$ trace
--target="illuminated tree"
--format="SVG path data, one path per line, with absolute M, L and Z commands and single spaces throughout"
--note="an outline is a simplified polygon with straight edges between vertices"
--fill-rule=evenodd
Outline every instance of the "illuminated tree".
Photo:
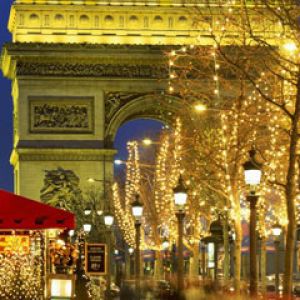
M 126 165 L 126 177 L 124 198 L 120 197 L 119 188 L 115 183 L 114 188 L 114 202 L 118 224 L 123 232 L 125 241 L 130 245 L 134 247 L 134 229 L 130 203 L 133 199 L 135 193 L 139 193 L 144 204 L 144 216 L 142 221 L 144 229 L 142 244 L 142 248 L 155 250 L 157 258 L 155 272 L 158 278 L 160 275 L 162 259 L 161 254 L 163 240 L 168 239 L 171 243 L 175 243 L 177 235 L 177 231 L 174 202 L 173 189 L 176 185 L 181 172 L 185 178 L 185 173 L 183 159 L 185 150 L 182 144 L 182 122 L 177 118 L 173 129 L 165 130 L 160 138 L 160 144 L 157 148 L 157 153 L 155 164 L 151 166 L 146 165 L 139 161 L 138 146 L 138 142 L 129 142 L 128 147 L 129 156 Z M 199 205 L 199 202 L 191 192 L 188 199 L 187 214 L 185 228 L 186 232 L 185 239 L 185 245 L 194 255 L 197 258 L 199 247 L 199 240 L 202 229 L 200 220 L 201 210 L 196 208 L 196 201 Z M 189 184 L 188 177 L 185 184 Z
M 297 156 L 299 137 L 300 99 L 300 91 L 299 56 L 296 50 L 299 49 L 299 24 L 298 20 L 299 10 L 296 1 L 279 1 L 275 4 L 271 4 L 267 1 L 254 1 L 255 5 L 251 13 L 255 12 L 256 20 L 250 14 L 250 9 L 246 6 L 242 6 L 243 28 L 248 38 L 243 40 L 243 47 L 240 48 L 244 63 L 240 63 L 234 55 L 226 53 L 218 40 L 218 50 L 223 59 L 235 69 L 237 73 L 244 77 L 247 81 L 251 83 L 255 92 L 263 101 L 269 105 L 271 116 L 276 118 L 273 122 L 274 140 L 273 152 L 268 153 L 273 159 L 273 163 L 270 167 L 270 181 L 279 188 L 281 195 L 284 199 L 285 205 L 281 207 L 282 211 L 286 208 L 286 214 L 288 219 L 286 232 L 287 236 L 286 241 L 284 287 L 285 293 L 290 294 L 292 287 L 293 261 L 293 254 L 295 242 L 296 220 L 296 206 L 299 178 L 299 167 L 297 163 Z M 277 44 L 274 39 L 270 40 L 267 33 L 272 28 L 281 42 Z M 264 25 L 263 34 L 259 35 L 254 32 L 259 23 Z M 241 28 L 241 24 L 237 23 L 235 25 Z M 251 65 L 251 70 L 245 67 Z
M 299 45 L 299 9 L 294 1 L 277 1 L 275 5 L 269 1 L 243 1 L 233 4 L 231 0 L 221 4 L 207 4 L 205 8 L 198 10 L 198 19 L 195 26 L 201 26 L 209 29 L 211 42 L 211 46 L 185 46 L 170 53 L 170 82 L 169 91 L 180 95 L 187 103 L 186 107 L 190 107 L 200 100 L 211 109 L 221 110 L 228 109 L 233 113 L 221 113 L 220 121 L 224 134 L 223 152 L 225 165 L 234 163 L 236 170 L 232 172 L 223 172 L 227 197 L 231 194 L 229 205 L 238 218 L 243 185 L 239 178 L 241 171 L 241 165 L 245 158 L 246 151 L 253 143 L 259 152 L 259 157 L 264 163 L 264 180 L 260 190 L 259 216 L 269 211 L 267 204 L 272 194 L 276 194 L 273 200 L 280 207 L 272 215 L 287 227 L 287 239 L 285 259 L 285 273 L 284 288 L 287 293 L 291 292 L 293 252 L 295 240 L 296 219 L 295 212 L 296 197 L 298 193 L 298 176 L 297 155 L 299 135 L 300 97 L 299 90 L 300 82 L 298 49 Z M 267 233 L 266 223 L 260 217 L 259 230 L 263 236 Z M 253 137 L 246 140 L 248 144 L 242 145 L 242 136 L 250 131 Z M 217 16 L 212 15 L 217 6 L 219 12 Z M 239 155 L 232 161 L 232 151 Z M 236 231 L 240 221 L 235 217 Z M 236 273 L 234 277 L 238 280 L 240 274 Z M 210 17 L 206 16 L 208 12 L 212 13 Z M 235 148 L 234 152 L 230 145 L 231 143 Z M 239 254 L 236 248 L 236 259 Z M 192 115 L 185 112 L 187 116 Z
M 34 256 L 33 254 L 28 254 L 8 253 L 6 254 L 1 254 L 0 259 L 0 268 L 1 272 L 0 277 L 0 295 L 1 299 L 13 299 L 36 300 L 40 299 L 43 294 L 42 277 L 42 258 Z

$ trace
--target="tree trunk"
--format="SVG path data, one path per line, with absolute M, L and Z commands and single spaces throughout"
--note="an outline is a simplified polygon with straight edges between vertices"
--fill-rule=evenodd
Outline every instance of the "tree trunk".
M 125 277 L 127 280 L 131 278 L 131 256 L 127 250 L 125 253 Z
M 293 258 L 295 243 L 295 233 L 296 229 L 295 210 L 296 184 L 296 163 L 297 159 L 296 156 L 297 150 L 298 132 L 298 128 L 297 128 L 300 117 L 300 78 L 298 75 L 297 87 L 297 91 L 295 107 L 295 112 L 292 119 L 290 134 L 290 142 L 289 161 L 286 184 L 286 189 L 285 189 L 287 209 L 288 220 L 286 241 L 285 262 L 284 287 L 284 293 L 290 297 L 292 289 L 293 262 Z
M 240 287 L 241 267 L 241 254 L 242 234 L 242 229 L 240 219 L 238 216 L 237 219 L 235 222 L 235 234 L 234 253 L 234 284 L 235 290 L 238 294 L 240 291 Z
M 223 224 L 224 245 L 224 280 L 226 284 L 230 277 L 230 251 L 229 236 L 228 227 L 228 223 L 227 216 Z
M 155 254 L 156 254 L 155 266 L 154 273 L 154 279 L 157 280 L 161 280 L 162 278 L 162 272 L 163 268 L 162 257 L 161 251 L 157 250 Z
M 192 279 L 197 279 L 199 275 L 199 243 L 195 243 L 193 246 L 193 255 L 190 259 L 190 263 L 189 274 Z

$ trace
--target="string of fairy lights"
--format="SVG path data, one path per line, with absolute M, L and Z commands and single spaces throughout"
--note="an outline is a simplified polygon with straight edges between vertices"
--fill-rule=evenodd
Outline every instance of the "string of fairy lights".
M 17 238 L 18 243 L 14 242 L 14 234 L 11 235 L 12 244 L 8 245 L 10 250 L 0 254 L 0 299 L 25 300 L 36 300 L 42 297 L 44 288 L 42 284 L 43 272 L 44 264 L 41 246 L 41 241 L 43 237 L 43 233 L 35 231 L 28 236 L 29 240 L 29 248 L 25 247 Z
M 231 209 L 231 218 L 236 220 L 239 204 L 244 208 L 248 206 L 241 190 L 240 193 L 241 197 L 236 202 L 232 196 L 231 175 L 228 171 L 228 154 L 229 144 L 233 145 L 237 143 L 237 131 L 241 123 L 247 124 L 248 128 L 252 124 L 257 124 L 263 120 L 270 120 L 269 126 L 270 136 L 270 148 L 264 152 L 271 153 L 266 160 L 271 162 L 266 165 L 264 172 L 265 176 L 260 189 L 261 194 L 258 211 L 259 218 L 258 227 L 260 234 L 265 236 L 270 233 L 270 229 L 274 223 L 279 223 L 284 227 L 287 223 L 287 218 L 286 209 L 282 209 L 285 205 L 285 195 L 282 186 L 270 183 L 276 173 L 282 183 L 286 177 L 282 161 L 286 153 L 287 147 L 283 145 L 282 141 L 276 141 L 280 135 L 280 123 L 282 124 L 285 116 L 279 113 L 275 106 L 262 99 L 261 94 L 256 91 L 262 88 L 264 93 L 267 97 L 275 97 L 274 93 L 269 95 L 271 85 L 273 86 L 269 79 L 270 74 L 262 73 L 257 81 L 257 85 L 253 89 L 252 93 L 244 102 L 244 111 L 235 114 L 236 107 L 234 105 L 231 111 L 225 113 L 221 113 L 221 117 L 223 145 L 222 155 L 226 173 L 224 177 L 224 188 L 227 192 L 229 196 Z M 194 49 L 195 45 L 188 46 L 184 46 L 177 50 L 172 50 L 169 54 L 169 74 L 168 89 L 170 93 L 176 92 L 174 87 L 178 86 L 178 74 L 176 74 L 176 64 L 183 55 L 190 49 Z M 217 46 L 216 43 L 212 48 L 212 54 L 214 66 L 213 83 L 215 86 L 214 92 L 216 97 L 216 101 L 219 102 L 221 96 L 218 70 L 221 68 L 217 58 L 216 50 Z M 283 97 L 286 102 L 286 107 L 293 107 L 295 100 L 295 85 L 289 81 L 283 80 L 284 88 Z M 279 209 L 271 210 L 271 205 L 266 206 L 266 198 L 274 195 L 277 200 Z M 258 129 L 252 126 L 252 136 L 250 140 L 253 145 L 257 142 L 257 137 Z M 242 149 L 241 162 L 247 159 L 247 149 Z M 281 29 L 280 36 L 288 40 L 292 37 L 283 35 L 283 29 L 280 21 L 278 25 Z M 226 18 L 222 25 L 222 32 L 226 31 L 226 27 L 230 18 Z M 210 31 L 214 37 L 218 34 L 210 23 Z M 247 114 L 248 110 L 254 107 L 258 108 L 255 113 Z M 229 126 L 231 119 L 233 119 L 233 126 Z M 227 12 L 232 13 L 232 8 L 229 8 Z M 294 181 L 298 182 L 298 176 L 296 176 Z M 249 215 L 249 210 L 245 217 L 247 219 Z M 296 206 L 300 208 L 300 202 Z M 248 90 L 246 94 L 251 94 Z M 268 228 L 264 227 L 268 223 Z M 220 25 L 219 21 L 216 25 Z M 219 177 L 223 176 L 219 173 Z M 299 191 L 297 187 L 297 195 Z M 300 197 L 297 197 L 298 202 Z M 232 4 L 230 0 L 229 4 Z M 299 171 L 295 173 L 299 174 Z
M 264 94 L 277 104 L 282 105 L 292 114 L 295 106 L 296 89 L 293 74 L 299 74 L 298 65 L 293 63 L 299 60 L 299 54 L 292 50 L 283 62 L 282 77 L 274 76 L 269 72 L 262 72 L 256 80 L 254 87 L 247 84 L 246 80 L 241 79 L 242 103 L 238 103 L 236 98 L 229 110 L 219 110 L 220 122 L 215 129 L 221 134 L 215 141 L 220 150 L 215 158 L 223 166 L 223 170 L 213 170 L 227 199 L 222 206 L 223 211 L 227 212 L 231 223 L 241 223 L 241 219 L 249 220 L 249 212 L 245 189 L 242 178 L 242 163 L 247 160 L 248 150 L 254 145 L 259 151 L 264 160 L 262 181 L 257 192 L 260 196 L 257 208 L 257 227 L 260 237 L 268 237 L 274 224 L 279 223 L 285 228 L 288 223 L 286 204 L 286 192 L 284 186 L 286 182 L 289 153 L 288 134 L 291 120 L 277 106 L 265 100 Z M 198 204 L 203 207 L 211 204 L 199 197 L 205 189 L 200 182 L 193 182 L 190 175 L 195 171 L 199 172 L 203 169 L 192 166 L 188 170 L 184 152 L 188 146 L 184 141 L 184 127 L 187 126 L 183 119 L 176 118 L 171 134 L 163 136 L 156 159 L 154 175 L 153 203 L 156 217 L 156 226 L 162 232 L 159 244 L 153 242 L 153 229 L 150 228 L 148 234 L 142 233 L 141 249 L 161 250 L 161 242 L 164 237 L 174 242 L 177 236 L 173 189 L 177 182 L 179 174 L 183 175 L 185 183 L 189 188 L 189 195 L 186 210 L 185 232 L 185 245 L 192 244 L 199 240 L 202 228 L 200 220 L 202 212 L 196 208 Z M 30 248 L 25 256 L 20 249 L 0 255 L 0 299 L 31 300 L 40 299 L 43 292 L 44 265 L 41 246 L 42 233 L 30 233 Z M 123 194 L 117 183 L 113 184 L 113 200 L 117 222 L 128 245 L 134 247 L 135 243 L 134 219 L 131 212 L 131 204 L 136 194 L 141 194 L 142 171 L 140 161 L 138 141 L 130 141 L 128 145 L 128 159 L 126 163 L 126 180 Z M 209 23 L 209 31 L 214 38 L 210 50 L 213 71 L 210 79 L 216 105 L 220 105 L 226 97 L 221 81 L 226 81 L 222 74 L 222 57 L 218 50 L 227 32 L 232 32 L 232 27 L 238 24 L 232 24 L 235 0 L 224 2 L 224 13 L 222 18 Z M 177 72 L 179 61 L 199 46 L 193 45 L 184 45 L 178 49 L 172 50 L 169 54 L 169 70 L 168 93 L 178 93 L 178 81 L 181 77 Z M 297 162 L 294 180 L 296 197 L 297 221 L 300 221 L 299 166 Z M 281 40 L 293 40 L 293 35 L 286 29 L 281 20 L 275 20 L 277 33 Z M 142 219 L 143 228 L 146 228 L 148 213 Z M 241 146 L 242 136 L 249 141 Z M 212 207 L 213 214 L 217 207 Z M 191 147 L 197 148 L 197 143 Z
M 276 102 L 285 101 L 288 109 L 292 111 L 295 100 L 295 86 L 291 79 L 282 81 L 268 72 L 261 72 L 256 81 L 256 86 L 251 85 L 244 79 L 240 79 L 241 89 L 241 94 L 234 100 L 230 109 L 219 110 L 220 122 L 220 136 L 216 141 L 219 145 L 220 152 L 215 157 L 225 169 L 218 170 L 216 175 L 228 201 L 224 201 L 223 208 L 228 214 L 230 223 L 241 223 L 242 219 L 249 220 L 249 205 L 246 201 L 246 192 L 243 180 L 242 163 L 248 159 L 248 152 L 251 147 L 256 147 L 265 161 L 263 171 L 264 175 L 258 192 L 260 196 L 257 208 L 258 217 L 257 229 L 261 237 L 266 237 L 270 235 L 270 230 L 275 223 L 280 223 L 284 228 L 288 222 L 286 207 L 286 197 L 283 185 L 286 179 L 286 165 L 289 148 L 287 143 L 282 137 L 282 127 L 287 126 L 287 118 L 277 106 L 265 100 L 264 95 Z M 182 173 L 186 184 L 189 188 L 189 201 L 186 208 L 187 212 L 185 228 L 201 228 L 200 218 L 202 212 L 194 209 L 197 203 L 204 208 L 206 204 L 205 200 L 199 198 L 203 187 L 196 187 L 189 178 L 190 172 L 184 168 L 184 140 L 182 127 L 186 126 L 183 120 L 177 119 L 174 125 L 174 135 L 172 140 L 169 135 L 164 137 L 159 148 L 155 166 L 155 180 L 153 196 L 155 210 L 158 217 L 157 227 L 163 229 L 164 235 L 171 240 L 175 240 L 177 233 L 175 224 L 173 195 L 172 189 L 176 184 L 179 174 Z M 127 166 L 125 209 L 118 193 L 118 187 L 114 185 L 114 195 L 117 220 L 125 235 L 125 240 L 132 246 L 134 242 L 134 233 L 133 222 L 129 207 L 134 193 L 138 191 L 141 173 L 139 166 L 138 148 L 136 144 L 130 148 Z M 227 79 L 222 77 L 222 56 L 219 52 L 219 48 L 222 44 L 225 33 L 238 24 L 232 24 L 232 14 L 234 10 L 231 6 L 235 1 L 228 1 L 224 19 L 209 24 L 209 30 L 215 38 L 210 49 L 213 72 L 210 79 L 212 84 L 215 104 L 221 105 L 226 97 L 221 84 Z M 168 93 L 179 93 L 178 87 L 183 85 L 178 83 L 180 75 L 177 71 L 183 66 L 179 66 L 182 57 L 193 55 L 196 45 L 186 45 L 168 52 L 169 79 L 168 84 Z M 291 36 L 284 32 L 282 25 L 279 21 L 276 28 L 283 40 L 290 40 Z M 159 245 L 143 240 L 143 246 L 159 249 Z M 300 212 L 300 204 L 299 187 L 297 183 L 297 207 Z M 247 136 L 248 142 L 241 147 L 242 135 Z M 168 166 L 168 162 L 172 162 L 172 170 Z M 238 103 L 238 97 L 242 98 L 242 103 Z M 295 176 L 294 180 L 298 183 L 299 177 Z M 283 70 L 283 78 L 287 71 Z M 217 208 L 213 206 L 212 213 Z
M 140 185 L 141 177 L 139 163 L 138 143 L 136 141 L 132 141 L 127 144 L 128 155 L 128 159 L 126 163 L 126 172 L 125 193 L 124 191 L 125 198 L 122 203 L 122 201 L 117 183 L 113 184 L 113 200 L 115 209 L 115 213 L 118 224 L 122 231 L 124 236 L 124 240 L 126 241 L 129 246 L 134 246 L 135 242 L 135 238 L 134 221 L 133 217 L 131 213 L 131 204 L 136 194 L 139 194 L 140 190 Z

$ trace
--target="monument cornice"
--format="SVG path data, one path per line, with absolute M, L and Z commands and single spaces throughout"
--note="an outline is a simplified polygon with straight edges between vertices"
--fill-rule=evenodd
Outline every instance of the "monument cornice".
M 100 149 L 96 150 L 86 149 L 14 149 L 11 155 L 10 160 L 11 164 L 14 165 L 20 161 L 101 161 L 104 156 L 113 158 L 113 156 L 118 152 L 114 149 Z
M 222 38 L 223 44 L 237 43 L 239 38 L 245 38 L 240 36 L 241 16 L 241 10 L 240 5 L 232 5 L 232 16 L 235 20 L 228 25 L 228 33 L 224 33 L 222 24 L 225 16 L 221 9 L 228 9 L 228 6 L 215 3 L 211 4 L 207 1 L 177 1 L 171 0 L 165 1 L 166 5 L 159 5 L 162 1 L 152 1 L 152 5 L 148 5 L 143 1 L 125 1 L 126 5 L 122 5 L 124 1 L 77 1 L 77 6 L 70 1 L 27 1 L 22 2 L 16 1 L 12 7 L 9 23 L 9 29 L 12 34 L 14 42 L 59 43 L 71 44 L 76 43 L 104 44 L 167 45 L 184 45 L 188 44 L 205 45 L 214 45 L 214 39 L 212 34 Z M 249 21 L 254 24 L 253 35 L 262 36 L 271 42 L 278 43 L 278 33 L 284 29 L 265 18 L 263 23 L 259 18 L 261 14 L 247 4 L 248 12 L 250 16 Z M 263 24 L 267 22 L 271 24 Z
M 130 78 L 146 78 L 161 79 L 166 78 L 168 73 L 167 58 L 163 53 L 170 48 L 163 46 L 141 46 L 119 45 L 77 45 L 55 44 L 39 44 L 11 43 L 4 46 L 2 54 L 2 69 L 5 76 L 12 78 L 15 74 L 20 75 L 71 76 L 103 77 Z

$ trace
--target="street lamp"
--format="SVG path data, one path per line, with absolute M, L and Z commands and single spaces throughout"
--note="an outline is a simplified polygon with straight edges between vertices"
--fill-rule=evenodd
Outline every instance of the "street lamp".
M 138 193 L 137 195 L 136 193 L 135 200 L 132 204 L 132 213 L 135 219 L 135 247 L 136 245 L 135 254 L 135 283 L 137 299 L 141 298 L 140 297 L 140 246 L 141 226 L 141 218 L 143 214 L 143 206 L 141 202 L 140 201 Z
M 256 151 L 253 149 L 249 151 L 249 153 L 250 159 L 246 162 L 244 163 L 243 168 L 244 166 L 245 183 L 251 187 L 253 188 L 258 185 L 260 184 L 262 172 L 261 169 L 261 164 L 256 161 L 255 158 Z
M 93 209 L 92 206 L 90 204 L 86 204 L 88 205 L 84 208 L 84 215 L 88 216 L 92 214 L 93 211 L 95 211 L 95 213 L 99 216 L 101 216 L 103 213 L 104 212 L 100 209 L 98 209 L 96 203 L 93 203 L 93 207 L 94 205 Z
M 187 199 L 187 190 L 184 185 L 182 176 L 180 174 L 179 180 L 177 186 L 173 189 L 174 195 L 174 200 L 176 208 L 176 215 L 178 223 L 178 256 L 177 279 L 177 288 L 178 292 L 181 292 L 184 288 L 184 269 L 183 246 L 183 225 L 185 216 L 185 212 L 184 210 Z
M 218 219 L 217 219 L 210 224 L 210 231 L 212 240 L 214 244 L 214 276 L 215 284 L 217 284 L 218 276 L 218 260 L 219 248 L 219 244 L 223 243 L 224 241 L 223 230 L 223 226 L 221 221 L 221 217 L 219 214 Z
M 104 223 L 107 227 L 107 279 L 106 298 L 109 300 L 111 297 L 111 247 L 111 226 L 113 225 L 114 221 L 114 217 L 112 214 L 108 213 L 107 212 L 104 216 Z
M 86 234 L 87 234 L 91 231 L 92 225 L 86 222 L 86 223 L 83 224 L 83 229 Z
M 169 248 L 169 241 L 166 239 L 164 239 L 162 243 L 162 248 L 165 250 Z
M 244 170 L 245 179 L 245 183 L 250 186 L 250 192 L 247 196 L 247 199 L 250 203 L 250 234 L 249 232 L 250 238 L 250 293 L 252 296 L 257 294 L 257 275 L 256 252 L 256 247 L 257 249 L 256 240 L 256 205 L 258 197 L 255 193 L 256 186 L 260 184 L 261 176 L 262 172 L 261 169 L 262 165 L 256 161 L 255 157 L 256 151 L 253 149 L 249 151 L 250 159 L 243 164 Z
M 92 209 L 90 205 L 87 205 L 84 210 L 84 215 L 90 215 L 92 211 Z
M 145 146 L 149 146 L 152 145 L 153 141 L 149 138 L 144 138 L 142 141 L 142 142 Z
M 280 224 L 275 224 L 272 228 L 272 234 L 274 238 L 275 256 L 275 283 L 276 293 L 280 292 L 279 291 L 279 273 L 280 255 L 279 251 L 280 241 L 280 236 L 282 232 L 282 228 Z
M 114 221 L 114 216 L 110 214 L 105 214 L 104 217 L 104 224 L 109 227 L 113 225 Z

